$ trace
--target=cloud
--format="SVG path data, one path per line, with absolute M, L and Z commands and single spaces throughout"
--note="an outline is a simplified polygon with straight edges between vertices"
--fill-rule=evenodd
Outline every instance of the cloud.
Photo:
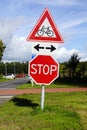
M 79 53 L 79 57 L 81 57 L 80 61 L 87 61 L 87 51 L 80 51 Z
M 9 7 L 12 11 L 13 7 L 19 9 L 25 8 L 23 7 L 28 5 L 29 6 L 33 4 L 36 5 L 36 4 L 39 5 L 52 6 L 71 6 L 80 5 L 84 3 L 78 0 L 66 0 L 68 1 L 62 0 L 54 0 L 56 1 L 51 0 L 47 0 L 41 1 L 43 0 L 36 0 L 38 1 L 34 0 L 22 0 L 21 2 L 17 0 L 13 0 L 15 1 L 10 1 L 9 3 Z
M 66 5 L 65 6 L 77 5 L 81 4 L 81 2 L 77 0 L 66 0 L 68 1 L 62 0 L 57 0 L 56 2 L 60 3 L 58 4 L 60 5 L 64 5 L 62 6 Z
M 86 51 L 84 52 L 80 51 L 76 49 L 67 50 L 66 48 L 62 47 L 61 48 L 60 47 L 56 56 L 56 59 L 60 62 L 65 62 L 69 60 L 71 56 L 75 53 L 79 55 L 77 56 L 81 58 L 80 61 L 87 61 L 87 52 Z
M 41 5 L 52 5 L 52 6 L 59 6 L 60 4 L 62 6 L 78 5 L 83 3 L 77 0 L 67 0 L 66 2 L 65 0 L 55 0 L 54 2 L 53 0 L 44 0 L 44 1 L 40 0 L 39 1 L 33 0 L 32 2 L 31 0 L 25 0 L 25 3 L 28 3 L 29 4 L 29 3 L 36 3 L 36 4 L 41 4 Z M 23 2 L 23 1 L 22 1 Z M 23 4 L 23 3 L 22 4 Z
M 0 38 L 6 43 L 4 44 L 9 43 L 13 36 L 15 32 L 19 27 L 22 23 L 23 22 L 23 18 L 21 17 L 17 17 L 19 18 L 11 18 L 13 19 L 9 18 L 11 19 L 7 18 L 0 18 Z M 22 21 L 22 22 L 21 23 L 21 21 Z
M 9 2 L 6 3 L 6 7 L 7 7 L 7 3 L 9 3 L 8 6 L 9 11 L 7 13 L 5 9 L 5 13 L 6 17 L 4 18 L 0 18 L 0 37 L 4 42 L 7 46 L 4 55 L 3 60 L 13 61 L 29 61 L 29 60 L 31 57 L 31 44 L 27 42 L 26 41 L 25 37 L 27 37 L 27 36 L 32 29 L 36 22 L 37 16 L 40 14 L 38 14 L 44 6 L 51 8 L 53 6 L 62 7 L 60 11 L 60 8 L 55 8 L 56 13 L 58 12 L 57 16 L 53 11 L 55 17 L 58 21 L 58 15 L 60 18 L 61 20 L 60 19 L 59 29 L 63 37 L 65 42 L 64 44 L 66 47 L 67 43 L 72 49 L 68 49 L 62 46 L 58 51 L 57 56 L 58 61 L 61 62 L 67 61 L 74 52 L 77 52 L 81 58 L 82 61 L 87 60 L 87 55 L 86 51 L 82 52 L 75 48 L 78 48 L 75 42 L 74 42 L 76 39 L 76 43 L 78 39 L 79 47 L 80 49 L 80 45 L 79 41 L 84 42 L 80 37 L 81 35 L 81 38 L 87 34 L 87 30 L 86 25 L 87 21 L 86 12 L 87 9 L 82 6 L 85 2 L 80 0 L 66 0 L 68 1 L 62 0 L 54 0 L 56 1 L 50 0 L 43 0 L 45 1 L 39 0 L 40 1 L 32 0 L 25 0 L 21 1 L 15 0 L 12 1 L 8 0 Z M 37 14 L 33 14 L 34 11 Z M 52 10 L 54 11 L 54 7 L 53 8 Z M 65 13 L 59 13 L 62 12 L 62 11 Z M 87 49 L 87 45 L 86 43 L 86 47 Z M 69 8 L 66 7 L 67 5 Z M 69 11 L 70 9 L 70 12 L 66 12 Z M 73 7 L 73 8 L 71 7 L 72 5 Z M 60 17 L 59 15 L 60 15 L 62 16 Z M 8 17 L 9 15 L 9 18 L 6 18 Z M 32 11 L 33 9 L 33 13 Z M 22 18 L 21 16 L 22 14 Z
M 26 41 L 25 37 L 20 36 L 20 35 L 24 35 L 25 34 L 21 34 L 21 29 L 22 25 L 25 25 L 23 24 L 27 21 L 22 17 L 17 17 L 15 18 L 0 18 L 0 37 L 6 46 L 5 53 L 4 51 L 3 61 L 25 61 L 29 60 L 30 56 L 30 54 L 31 50 L 29 45 L 28 47 L 28 43 L 26 43 Z M 24 31 L 24 27 L 23 29 L 22 31 Z
M 16 61 L 23 62 L 30 61 L 31 59 L 32 53 L 31 49 L 32 51 L 31 46 L 32 44 L 31 43 L 26 41 L 25 37 L 19 37 L 21 38 L 13 37 L 10 43 L 6 48 L 3 58 L 3 61 L 10 61 L 8 62 L 12 61 Z M 73 54 L 73 53 L 77 53 L 78 55 L 81 59 L 81 61 L 87 61 L 87 54 L 86 50 L 85 52 L 80 51 L 76 49 L 67 50 L 65 47 L 59 47 L 57 54 L 54 55 L 54 59 L 55 57 L 59 63 L 68 61 L 69 59 Z
M 65 43 L 71 43 L 71 39 L 73 42 L 73 40 L 77 40 L 75 41 L 76 43 L 78 39 L 79 47 L 81 44 L 85 44 L 83 42 L 83 38 L 85 40 L 86 39 L 87 31 L 87 17 L 84 17 L 84 16 L 80 18 L 78 16 L 75 20 L 75 18 L 67 21 L 68 22 L 65 22 L 60 24 L 61 30 Z M 77 49 L 77 46 L 74 42 L 73 45 L 74 43 Z
M 65 28 L 69 28 L 77 26 L 81 24 L 87 23 L 87 17 L 81 17 L 83 18 L 79 18 L 72 20 L 74 19 L 67 21 L 65 24 L 65 22 L 61 25 L 63 29 Z
M 10 43 L 8 44 L 10 45 L 7 45 L 3 58 L 4 61 L 21 61 L 19 62 L 29 61 L 31 57 L 31 44 L 27 42 L 25 38 L 23 37 L 18 38 L 14 37 L 13 37 Z
M 64 62 L 68 61 L 72 54 L 73 56 L 73 53 L 78 53 L 78 50 L 74 49 L 70 50 L 67 50 L 67 49 L 63 47 L 59 49 L 57 54 L 57 58 L 59 62 Z

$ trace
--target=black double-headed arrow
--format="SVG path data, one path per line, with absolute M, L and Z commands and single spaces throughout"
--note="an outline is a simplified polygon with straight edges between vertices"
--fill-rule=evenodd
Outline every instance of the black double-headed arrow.
M 49 47 L 44 47 L 40 46 L 40 44 L 37 45 L 33 47 L 38 51 L 41 49 L 45 49 L 50 50 L 50 52 L 54 51 L 56 48 L 52 45 Z
M 44 47 L 40 47 L 40 44 L 37 45 L 33 47 L 38 51 L 41 49 L 44 49 Z

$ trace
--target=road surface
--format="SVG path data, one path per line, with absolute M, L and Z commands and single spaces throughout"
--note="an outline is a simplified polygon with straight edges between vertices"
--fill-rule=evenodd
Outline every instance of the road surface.
M 26 77 L 27 78 L 22 78 L 8 81 L 4 82 L 0 82 L 0 90 L 3 89 L 13 89 L 17 87 L 17 86 L 22 84 L 28 82 L 28 78 Z
M 4 104 L 3 103 L 11 98 L 12 98 L 12 96 L 20 94 L 22 94 L 27 93 L 25 94 L 34 93 L 32 94 L 36 93 L 40 93 L 41 92 L 41 88 L 37 89 L 38 88 L 30 89 L 24 89 L 20 90 L 22 89 L 17 90 L 15 89 L 16 87 L 17 86 L 22 84 L 28 82 L 29 79 L 28 78 L 24 78 L 22 79 L 18 79 L 3 83 L 0 83 L 0 104 Z M 77 88 L 73 87 L 75 88 L 45 88 L 45 92 L 48 92 L 46 93 L 51 92 L 87 92 L 87 87 L 81 87 L 83 88 L 79 87 Z
M 18 85 L 20 85 L 24 83 L 27 83 L 29 79 L 27 78 L 19 78 L 21 79 L 17 79 L 4 82 L 0 82 L 0 90 L 11 90 L 15 89 Z M 11 94 L 7 94 L 7 96 L 4 92 L 2 95 L 0 93 L 0 104 L 4 104 L 3 103 L 11 98 L 12 98 L 13 95 Z

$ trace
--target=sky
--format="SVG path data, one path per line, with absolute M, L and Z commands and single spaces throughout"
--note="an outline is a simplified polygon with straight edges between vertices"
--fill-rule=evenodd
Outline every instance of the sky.
M 72 53 L 77 53 L 78 55 L 81 59 L 81 61 L 87 61 L 87 0 L 54 0 L 56 1 L 50 0 L 43 0 L 45 1 L 39 0 L 0 0 L 0 40 L 1 38 L 6 46 L 6 48 L 3 57 L 3 62 L 7 62 L 16 61 L 23 62 L 30 61 L 30 60 L 32 56 L 32 51 L 31 47 L 33 43 L 28 41 L 26 41 L 27 36 L 29 35 L 35 25 L 42 14 L 45 8 L 49 9 L 54 20 L 64 40 L 64 44 L 58 43 L 58 50 L 56 55 L 56 59 L 60 62 L 64 62 L 69 60 L 69 58 L 74 54 Z

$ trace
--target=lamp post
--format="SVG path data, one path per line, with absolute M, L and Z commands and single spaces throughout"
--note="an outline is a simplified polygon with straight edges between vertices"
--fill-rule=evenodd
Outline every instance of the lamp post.
M 5 75 L 7 75 L 7 64 L 5 62 Z
M 14 76 L 15 74 L 15 61 L 14 63 Z

